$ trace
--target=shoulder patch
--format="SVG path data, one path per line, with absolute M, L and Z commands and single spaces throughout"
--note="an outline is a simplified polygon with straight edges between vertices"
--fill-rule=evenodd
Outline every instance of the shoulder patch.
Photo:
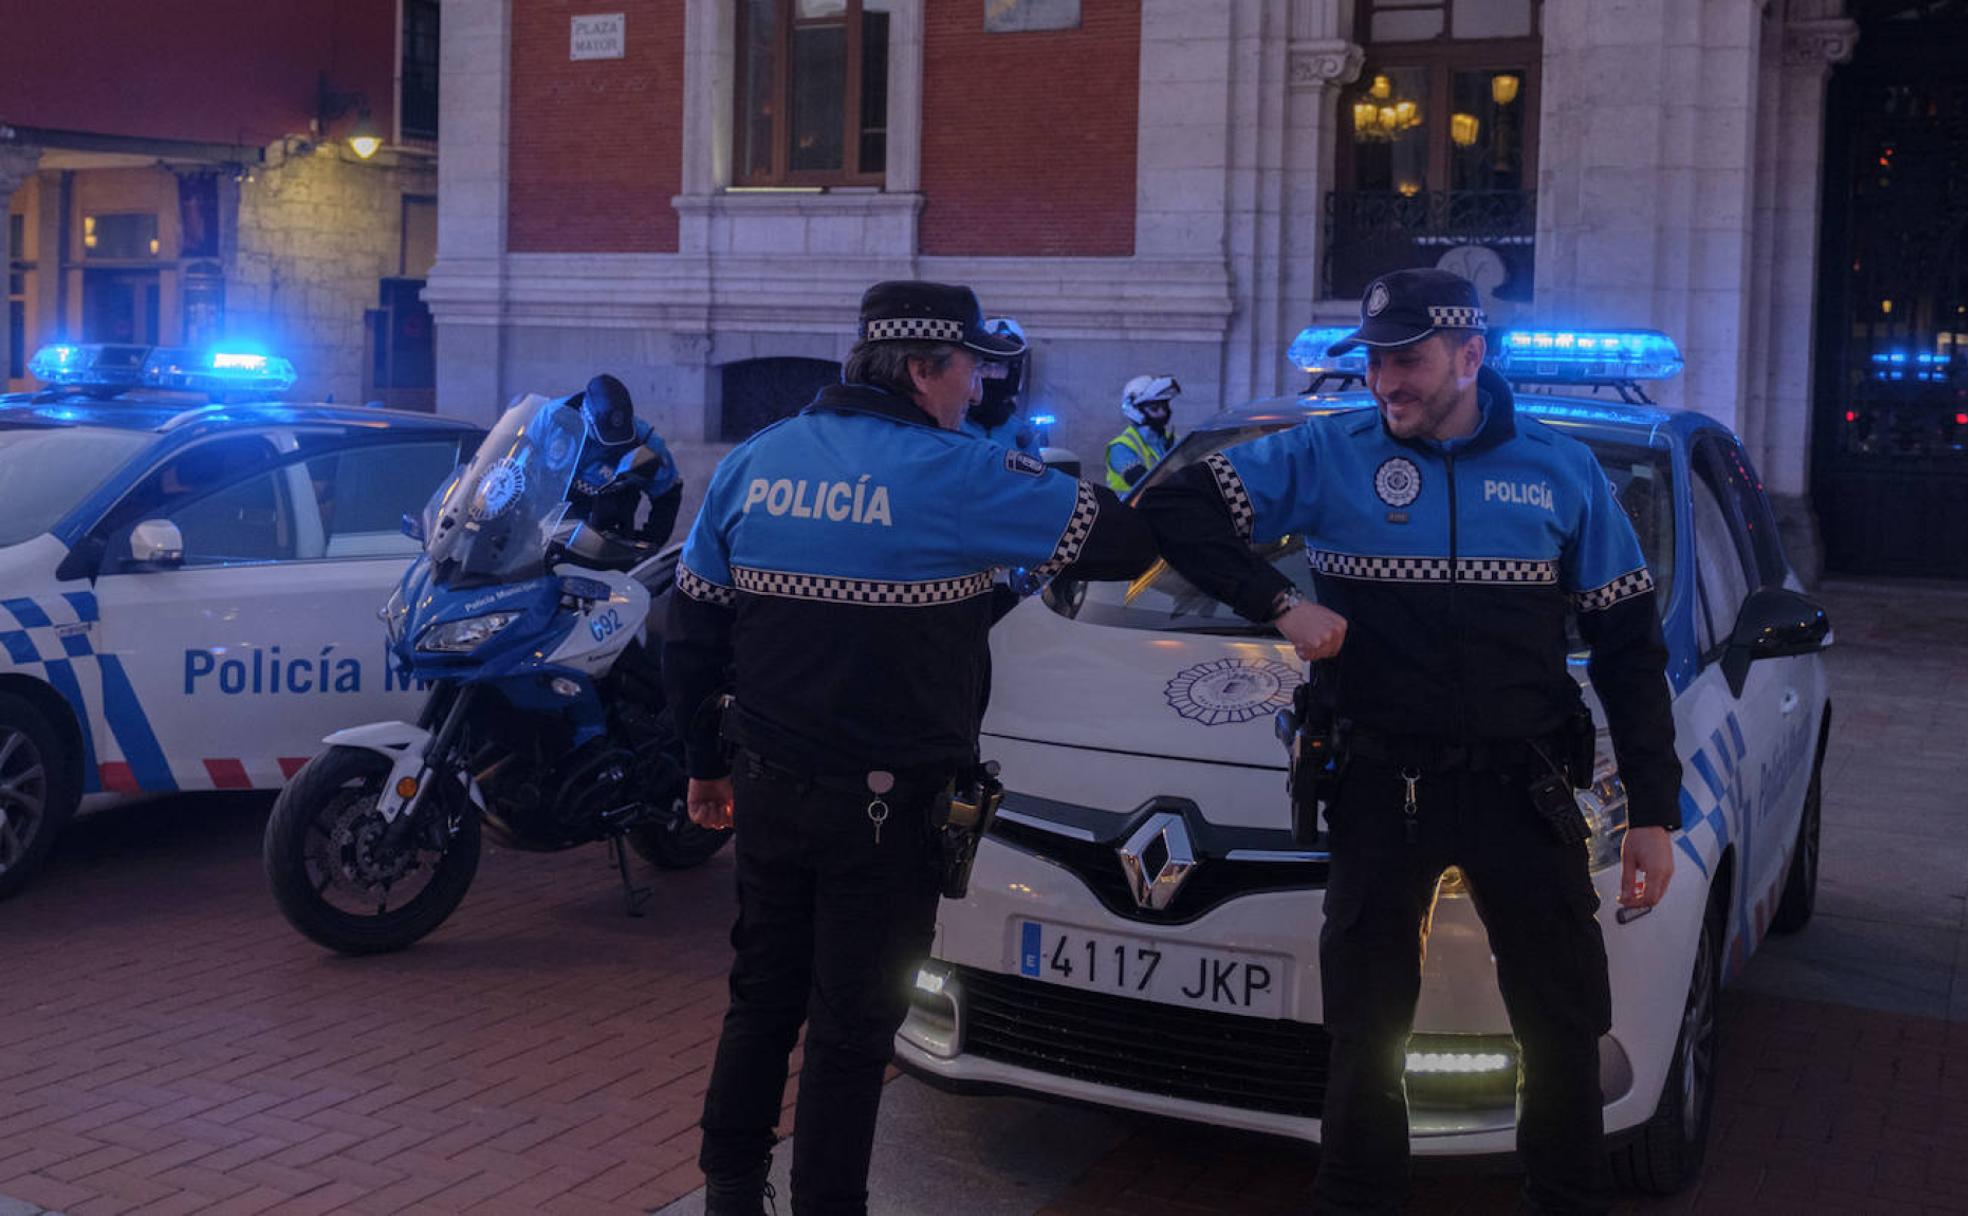
M 1041 477 L 1046 471 L 1046 466 L 1043 461 L 1027 452 L 1011 449 L 1006 451 L 1003 464 L 1008 471 L 1034 477 Z

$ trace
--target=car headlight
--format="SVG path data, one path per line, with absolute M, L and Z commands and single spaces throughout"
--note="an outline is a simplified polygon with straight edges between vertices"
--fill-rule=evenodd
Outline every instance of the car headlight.
M 1586 820 L 1590 833 L 1588 844 L 1591 871 L 1595 873 L 1620 863 L 1622 846 L 1628 825 L 1628 795 L 1612 758 L 1601 751 L 1596 758 L 1593 785 L 1576 793 L 1576 801 Z
M 468 652 L 475 649 L 518 619 L 521 614 L 516 612 L 498 612 L 449 622 L 433 627 L 424 633 L 418 643 L 418 649 L 427 651 Z

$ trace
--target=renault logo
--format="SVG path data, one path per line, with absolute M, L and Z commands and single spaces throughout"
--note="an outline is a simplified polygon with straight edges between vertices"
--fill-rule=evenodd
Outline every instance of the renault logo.
M 1197 862 L 1186 822 L 1180 814 L 1165 812 L 1150 816 L 1116 851 L 1137 905 L 1144 910 L 1165 911 Z

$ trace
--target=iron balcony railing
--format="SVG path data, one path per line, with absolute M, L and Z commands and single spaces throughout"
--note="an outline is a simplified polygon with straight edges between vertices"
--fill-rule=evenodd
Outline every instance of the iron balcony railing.
M 1325 197 L 1326 235 L 1322 286 L 1325 299 L 1357 298 L 1374 278 L 1397 269 L 1438 265 L 1449 251 L 1468 246 L 1489 250 L 1501 261 L 1504 275 L 1500 284 L 1478 284 L 1505 300 L 1529 300 L 1533 287 L 1536 204 L 1535 191 L 1427 191 L 1408 194 L 1391 191 L 1332 191 Z

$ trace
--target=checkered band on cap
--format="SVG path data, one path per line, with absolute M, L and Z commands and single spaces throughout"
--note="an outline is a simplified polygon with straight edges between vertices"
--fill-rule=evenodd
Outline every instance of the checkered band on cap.
M 906 317 L 871 320 L 864 325 L 864 340 L 871 341 L 911 340 L 916 341 L 962 342 L 964 334 L 963 322 L 943 319 Z
M 733 588 L 711 583 L 680 563 L 677 568 L 677 586 L 688 597 L 698 601 L 720 606 L 729 606 L 734 603 L 736 594 Z
M 1481 330 L 1486 329 L 1486 317 L 1482 309 L 1468 306 L 1429 306 L 1428 311 L 1431 326 L 1439 328 L 1451 328 Z
M 747 594 L 818 601 L 907 607 L 947 605 L 991 593 L 991 573 L 987 571 L 945 579 L 916 582 L 897 582 L 772 571 L 734 567 L 732 573 L 737 589 Z
M 1573 593 L 1572 598 L 1575 609 L 1580 612 L 1604 610 L 1627 599 L 1653 591 L 1654 583 L 1650 571 L 1644 567 L 1622 575 L 1599 587 Z
M 1089 483 L 1078 482 L 1075 508 L 1050 559 L 1033 569 L 1033 574 L 1043 577 L 1051 576 L 1077 559 L 1093 529 L 1099 513 L 1099 500 Z
M 1464 558 L 1451 563 L 1447 557 L 1403 557 L 1355 555 L 1322 550 L 1309 553 L 1310 564 L 1318 572 L 1336 577 L 1372 581 L 1446 583 L 1452 568 L 1457 582 L 1537 586 L 1554 586 L 1558 578 L 1556 562 L 1530 559 Z
M 1249 494 L 1236 470 L 1227 458 L 1219 453 L 1207 457 L 1204 463 L 1212 475 L 1230 512 L 1237 535 L 1248 544 L 1253 537 L 1254 511 Z

